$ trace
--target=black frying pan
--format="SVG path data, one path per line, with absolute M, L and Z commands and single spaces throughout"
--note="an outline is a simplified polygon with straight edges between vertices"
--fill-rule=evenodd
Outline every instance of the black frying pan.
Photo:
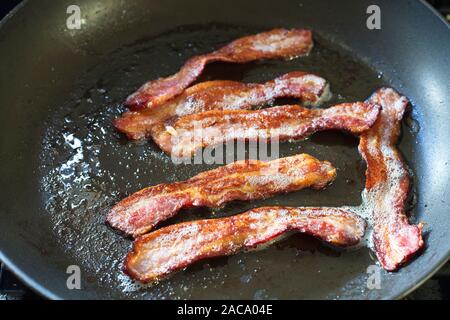
M 1 130 L 0 257 L 15 273 L 37 291 L 50 298 L 368 298 L 399 298 L 416 288 L 446 262 L 450 254 L 449 183 L 450 150 L 448 146 L 450 112 L 446 102 L 450 92 L 450 29 L 433 10 L 421 1 L 188 1 L 176 0 L 154 1 L 77 1 L 86 22 L 80 30 L 68 30 L 66 9 L 73 1 L 27 1 L 0 24 L 0 126 Z M 414 186 L 409 203 L 413 214 L 412 221 L 426 221 L 426 248 L 420 256 L 396 273 L 381 271 L 381 288 L 373 291 L 367 287 L 367 267 L 376 263 L 367 249 L 339 253 L 308 237 L 293 236 L 266 250 L 200 262 L 157 285 L 145 288 L 132 286 L 120 271 L 121 261 L 131 244 L 103 224 L 107 209 L 121 198 L 147 185 L 187 178 L 212 166 L 175 166 L 151 142 L 131 143 L 112 129 L 110 121 L 124 110 L 120 104 L 126 96 L 146 80 L 174 73 L 188 57 L 217 48 L 237 37 L 274 27 L 308 27 L 315 31 L 316 46 L 311 56 L 290 61 L 262 61 L 244 65 L 216 64 L 209 66 L 200 80 L 221 79 L 261 82 L 288 71 L 301 70 L 314 72 L 330 80 L 334 94 L 331 103 L 364 99 L 382 84 L 392 86 L 410 98 L 413 106 L 405 120 L 400 148 L 413 173 Z M 342 132 L 318 133 L 307 141 L 282 144 L 281 156 L 303 152 L 331 161 L 339 168 L 336 183 L 321 192 L 308 190 L 253 203 L 234 203 L 214 212 L 207 210 L 187 210 L 167 223 L 199 218 L 234 214 L 264 204 L 303 205 L 359 205 L 364 181 L 364 165 L 356 149 L 359 140 Z M 366 8 L 375 3 L 381 8 L 382 30 L 368 30 Z M 82 290 L 68 290 L 66 269 L 70 265 L 81 266 Z

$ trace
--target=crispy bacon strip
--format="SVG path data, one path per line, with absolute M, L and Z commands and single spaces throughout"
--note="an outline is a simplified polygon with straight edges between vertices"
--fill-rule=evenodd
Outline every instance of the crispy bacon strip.
M 387 271 L 393 271 L 406 262 L 423 246 L 422 231 L 423 225 L 410 225 L 404 211 L 405 203 L 409 189 L 409 175 L 398 151 L 395 146 L 400 132 L 400 121 L 409 102 L 406 97 L 400 95 L 391 88 L 383 88 L 373 94 L 368 102 L 378 104 L 383 108 L 373 127 L 361 135 L 359 148 L 360 152 L 367 163 L 366 180 L 366 186 L 364 192 L 364 197 L 372 212 L 374 228 L 373 237 L 374 249 L 381 264 Z
M 178 73 L 168 77 L 150 81 L 145 84 L 136 92 L 127 98 L 126 105 L 131 108 L 136 109 L 158 106 L 183 92 L 202 72 L 207 63 L 218 61 L 234 63 L 244 63 L 256 60 L 264 59 L 291 58 L 308 54 L 313 46 L 312 33 L 308 30 L 293 29 L 289 30 L 285 29 L 274 29 L 274 30 L 240 38 L 232 42 L 226 46 L 216 51 L 203 55 L 195 56 L 188 60 Z
M 311 235 L 331 244 L 341 247 L 346 247 L 358 244 L 363 236 L 365 228 L 365 222 L 349 211 L 336 208 L 299 208 L 277 207 L 263 207 L 250 210 L 242 214 L 225 218 L 188 222 L 169 226 L 138 238 L 134 243 L 132 251 L 127 255 L 124 267 L 124 272 L 133 278 L 144 283 L 160 280 L 172 272 L 179 270 L 199 260 L 213 257 L 231 255 L 243 249 L 252 249 L 258 246 L 270 243 L 290 231 L 300 232 Z
M 178 97 L 156 108 L 147 108 L 142 110 L 127 112 L 113 122 L 116 128 L 127 135 L 131 139 L 140 139 L 147 136 L 154 124 L 176 117 L 184 116 L 211 110 L 230 110 L 249 109 L 272 101 L 277 98 L 284 97 L 299 98 L 306 105 L 317 105 L 328 96 L 329 88 L 327 81 L 320 77 L 302 72 L 291 72 L 264 84 L 249 84 L 231 81 L 211 81 L 198 84 L 187 89 Z
M 308 187 L 318 189 L 322 188 L 336 177 L 336 169 L 327 161 L 322 162 L 307 154 L 301 154 L 295 156 L 283 158 L 267 162 L 256 160 L 239 161 L 217 169 L 204 172 L 186 181 L 167 184 L 162 184 L 144 189 L 121 201 L 108 214 L 107 221 L 111 226 L 129 235 L 138 236 L 148 231 L 161 222 L 173 216 L 182 208 L 203 206 L 208 207 L 221 207 L 224 203 L 234 200 L 251 200 L 265 198 L 278 193 L 295 191 Z
M 197 149 L 208 146 L 212 146 L 228 141 L 241 140 L 276 139 L 280 141 L 292 139 L 300 139 L 321 130 L 331 130 L 336 129 L 349 131 L 353 133 L 360 133 L 370 128 L 376 120 L 379 110 L 379 105 L 358 102 L 356 103 L 346 103 L 325 109 L 309 109 L 296 105 L 279 106 L 255 111 L 241 110 L 215 110 L 187 116 L 180 118 L 173 123 L 155 125 L 152 129 L 152 135 L 153 139 L 163 151 L 175 157 L 183 158 L 190 157 Z

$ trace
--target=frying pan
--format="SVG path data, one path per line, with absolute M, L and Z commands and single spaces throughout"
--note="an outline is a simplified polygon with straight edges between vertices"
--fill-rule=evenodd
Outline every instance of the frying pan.
M 450 29 L 424 1 L 316 1 L 234 1 L 167 0 L 163 1 L 77 1 L 84 21 L 79 30 L 67 28 L 67 8 L 73 1 L 25 1 L 2 22 L 0 28 L 1 187 L 0 198 L 0 259 L 31 287 L 48 298 L 61 299 L 256 298 L 300 298 L 389 299 L 402 297 L 421 284 L 446 262 L 450 254 L 449 183 L 450 150 L 448 146 L 450 111 L 446 100 L 450 95 Z M 274 27 L 304 27 L 314 29 L 316 45 L 311 56 L 287 61 L 262 61 L 241 65 L 217 63 L 209 66 L 200 80 L 229 79 L 251 82 L 263 82 L 285 72 L 299 70 L 314 72 L 330 80 L 334 96 L 330 103 L 364 99 L 379 86 L 390 85 L 411 99 L 412 108 L 405 118 L 400 148 L 411 170 L 414 185 L 409 203 L 412 221 L 424 221 L 426 247 L 424 252 L 396 273 L 388 273 L 375 266 L 381 281 L 379 289 L 369 289 L 367 267 L 377 264 L 368 249 L 336 251 L 308 237 L 295 235 L 266 250 L 200 262 L 161 283 L 148 287 L 140 287 L 130 282 L 120 271 L 121 261 L 130 246 L 130 241 L 116 234 L 103 224 L 108 208 L 125 196 L 147 185 L 184 179 L 212 167 L 204 165 L 175 166 L 150 142 L 131 143 L 112 129 L 111 120 L 125 110 L 120 104 L 126 96 L 147 80 L 174 73 L 188 57 L 215 49 L 239 36 L 269 29 Z M 365 166 L 357 152 L 358 139 L 340 132 L 318 133 L 306 141 L 281 144 L 280 156 L 304 152 L 333 162 L 338 169 L 336 183 L 321 191 L 306 190 L 253 203 L 233 203 L 219 210 L 188 210 L 166 223 L 234 214 L 256 206 L 272 204 L 295 205 L 359 205 Z M 368 30 L 366 8 L 374 3 L 381 9 L 381 30 Z M 66 269 L 72 265 L 80 266 L 82 290 L 68 290 Z

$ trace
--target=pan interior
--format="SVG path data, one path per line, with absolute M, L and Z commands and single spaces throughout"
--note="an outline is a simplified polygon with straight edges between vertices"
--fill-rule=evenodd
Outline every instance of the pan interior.
M 115 233 L 103 223 L 109 208 L 124 197 L 146 186 L 187 179 L 200 172 L 211 169 L 218 165 L 176 165 L 150 141 L 130 142 L 112 127 L 112 120 L 126 110 L 120 105 L 124 98 L 147 80 L 172 74 L 191 56 L 211 51 L 242 35 L 261 31 L 232 25 L 207 24 L 182 27 L 128 45 L 111 52 L 105 61 L 85 73 L 73 87 L 72 96 L 58 107 L 48 119 L 39 166 L 40 192 L 60 246 L 81 265 L 87 282 L 110 289 L 115 297 L 142 298 L 220 299 L 233 298 L 277 299 L 290 298 L 344 298 L 369 296 L 367 267 L 376 263 L 366 248 L 348 251 L 337 251 L 307 236 L 294 235 L 262 251 L 243 253 L 232 256 L 201 261 L 157 284 L 145 287 L 131 282 L 121 271 L 122 261 L 132 242 Z M 218 210 L 198 209 L 185 210 L 165 224 L 195 219 L 228 216 L 262 205 L 317 206 L 360 205 L 364 180 L 365 165 L 357 151 L 358 138 L 341 132 L 322 132 L 304 141 L 281 143 L 280 156 L 308 153 L 320 159 L 332 162 L 338 168 L 338 177 L 332 185 L 321 191 L 305 190 L 250 203 L 234 202 Z M 227 79 L 248 82 L 264 82 L 287 72 L 298 70 L 311 72 L 330 80 L 333 97 L 323 107 L 342 102 L 364 100 L 374 91 L 385 84 L 383 76 L 352 56 L 349 52 L 324 37 L 316 36 L 314 49 L 309 56 L 288 61 L 262 61 L 240 65 L 216 63 L 209 66 L 199 80 Z M 409 118 L 404 127 L 400 148 L 407 160 L 414 143 L 417 124 Z M 296 100 L 278 100 L 276 104 L 294 102 Z

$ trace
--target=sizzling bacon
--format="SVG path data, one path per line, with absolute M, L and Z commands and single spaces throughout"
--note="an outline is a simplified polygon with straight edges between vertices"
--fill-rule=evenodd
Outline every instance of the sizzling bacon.
M 409 176 L 401 157 L 395 146 L 400 132 L 400 121 L 409 102 L 406 97 L 401 96 L 391 88 L 384 88 L 373 94 L 368 102 L 379 104 L 382 108 L 378 119 L 370 130 L 362 134 L 359 147 L 360 152 L 367 163 L 366 180 L 366 186 L 364 192 L 364 197 L 372 211 L 374 228 L 373 237 L 374 249 L 381 264 L 387 271 L 393 271 L 406 262 L 423 246 L 422 231 L 423 225 L 410 225 L 404 211 L 405 203 L 409 189 Z
M 265 198 L 278 193 L 289 192 L 308 187 L 318 189 L 322 188 L 336 177 L 336 169 L 327 161 L 320 161 L 307 154 L 298 155 L 267 162 L 256 160 L 239 161 L 216 169 L 204 172 L 186 181 L 167 184 L 162 184 L 144 189 L 119 202 L 108 214 L 107 221 L 111 226 L 129 235 L 138 236 L 148 231 L 160 222 L 172 217 L 182 208 L 203 206 L 208 207 L 221 207 L 224 203 L 234 200 L 251 200 Z
M 178 97 L 155 108 L 147 108 L 142 110 L 127 112 L 113 122 L 116 128 L 127 135 L 131 139 L 140 139 L 146 137 L 155 123 L 162 122 L 172 118 L 188 115 L 211 110 L 230 110 L 247 109 L 269 103 L 276 98 L 284 97 L 299 98 L 306 105 L 317 105 L 327 96 L 328 86 L 326 80 L 317 76 L 301 72 L 291 72 L 264 84 L 249 84 L 231 81 L 211 81 L 198 84 L 187 89 Z
M 268 244 L 290 231 L 300 232 L 311 235 L 331 244 L 342 247 L 346 247 L 358 244 L 363 236 L 365 228 L 364 220 L 359 218 L 349 211 L 336 208 L 299 208 L 277 207 L 262 207 L 234 216 L 218 219 L 196 221 L 177 224 L 166 227 L 138 238 L 134 243 L 132 251 L 127 256 L 124 267 L 125 273 L 137 280 L 144 283 L 160 280 L 172 272 L 179 270 L 199 260 L 213 257 L 230 255 L 244 249 L 252 249 L 260 245 Z
M 238 140 L 278 139 L 282 141 L 292 139 L 300 139 L 321 130 L 331 130 L 336 129 L 349 131 L 353 133 L 360 133 L 370 128 L 375 121 L 379 112 L 379 105 L 358 102 L 354 103 L 346 103 L 325 109 L 309 109 L 296 105 L 279 106 L 255 111 L 241 110 L 215 110 L 182 117 L 171 123 L 160 123 L 152 128 L 152 138 L 164 152 L 180 158 L 190 157 L 196 150 L 202 147 L 211 146 L 228 141 Z
M 308 30 L 293 29 L 289 30 L 285 29 L 274 29 L 274 30 L 240 38 L 220 49 L 210 53 L 193 57 L 186 62 L 179 72 L 171 76 L 147 82 L 136 92 L 127 98 L 126 105 L 131 108 L 136 109 L 148 107 L 154 107 L 162 104 L 183 92 L 202 72 L 207 63 L 218 61 L 234 63 L 244 63 L 256 60 L 264 59 L 291 58 L 308 54 L 313 46 L 312 33 Z

